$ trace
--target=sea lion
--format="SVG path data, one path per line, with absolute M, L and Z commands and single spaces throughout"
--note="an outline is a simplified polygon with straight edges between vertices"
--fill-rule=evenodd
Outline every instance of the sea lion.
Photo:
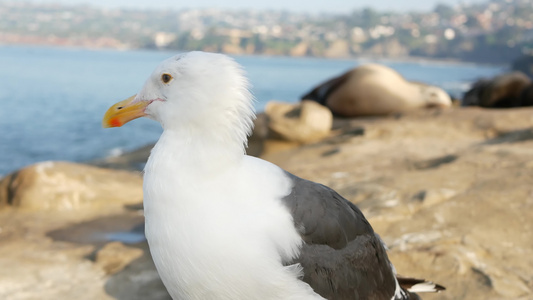
M 521 100 L 521 106 L 533 106 L 533 82 L 523 89 L 525 90 L 522 91 Z
M 451 98 L 445 91 L 437 87 L 417 82 L 409 82 L 393 69 L 379 64 L 366 64 L 353 69 L 339 76 L 322 83 L 300 98 L 304 100 L 314 100 L 330 108 L 333 113 L 340 116 L 347 117 L 378 115 L 384 115 L 412 110 L 420 108 L 435 107 L 451 107 Z
M 526 99 L 525 90 L 532 82 L 528 76 L 521 72 L 511 72 L 496 76 L 491 79 L 482 78 L 474 83 L 469 91 L 466 92 L 463 98 L 462 105 L 465 106 L 479 106 L 489 108 L 509 108 L 514 107 L 529 106 L 533 105 L 531 102 Z

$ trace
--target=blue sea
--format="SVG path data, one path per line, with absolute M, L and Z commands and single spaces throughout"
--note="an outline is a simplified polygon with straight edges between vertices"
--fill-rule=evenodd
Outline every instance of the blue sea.
M 170 52 L 93 50 L 36 47 L 0 46 L 0 176 L 36 162 L 47 160 L 64 160 L 82 162 L 122 153 L 156 141 L 162 130 L 156 122 L 144 119 L 129 123 L 120 129 L 102 129 L 101 118 L 109 106 L 136 93 L 159 62 L 175 54 Z M 336 59 L 247 56 L 236 56 L 236 60 L 244 66 L 251 81 L 256 99 L 256 110 L 261 111 L 269 100 L 275 99 L 290 102 L 297 102 L 300 96 L 318 83 L 358 65 L 372 61 L 353 59 L 340 60 Z M 504 67 L 438 62 L 412 62 L 378 61 L 395 69 L 408 79 L 437 85 L 459 97 L 471 82 L 481 77 L 489 77 L 504 71 Z

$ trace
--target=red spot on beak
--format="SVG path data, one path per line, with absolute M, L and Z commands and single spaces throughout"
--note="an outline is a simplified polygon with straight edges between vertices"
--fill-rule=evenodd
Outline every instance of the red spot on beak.
M 114 118 L 110 120 L 109 123 L 112 127 L 121 127 L 123 125 L 118 118 Z

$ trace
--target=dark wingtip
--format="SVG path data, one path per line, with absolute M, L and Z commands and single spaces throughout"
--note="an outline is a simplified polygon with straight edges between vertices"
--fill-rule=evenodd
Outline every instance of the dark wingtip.
M 447 289 L 443 286 L 435 283 L 433 283 L 435 286 L 435 288 L 437 291 L 438 292 L 446 290 Z

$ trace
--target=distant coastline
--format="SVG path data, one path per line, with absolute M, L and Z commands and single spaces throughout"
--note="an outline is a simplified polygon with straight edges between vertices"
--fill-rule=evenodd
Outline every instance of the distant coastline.
M 238 56 L 269 57 L 307 58 L 338 60 L 353 60 L 384 63 L 405 62 L 417 63 L 421 64 L 428 63 L 434 64 L 452 65 L 456 64 L 485 66 L 504 67 L 509 65 L 505 63 L 474 62 L 461 60 L 454 58 L 436 58 L 421 56 L 409 56 L 395 57 L 375 56 L 365 55 L 341 57 L 328 57 L 308 55 L 306 56 L 296 56 L 281 54 L 255 54 L 229 53 L 220 51 L 219 53 L 223 53 L 227 55 Z M 0 40 L 0 47 L 36 47 L 79 50 L 100 51 L 136 51 L 159 52 L 177 53 L 182 52 L 187 52 L 188 50 L 167 49 L 139 48 L 124 46 L 117 47 L 96 45 L 89 42 L 83 43 L 5 43 Z
M 115 8 L 111 9 L 92 5 L 49 4 L 30 2 L 4 2 L 0 0 L 0 44 L 15 44 L 124 50 L 143 49 L 185 51 L 199 50 L 237 55 L 249 55 L 383 60 L 469 62 L 495 65 L 508 64 L 525 54 L 533 52 L 533 7 L 530 0 L 488 0 L 474 4 L 459 4 L 454 6 L 437 4 L 432 11 L 412 12 L 379 11 L 369 8 L 360 8 L 340 14 L 314 14 L 269 10 L 189 9 L 175 10 L 148 10 Z

